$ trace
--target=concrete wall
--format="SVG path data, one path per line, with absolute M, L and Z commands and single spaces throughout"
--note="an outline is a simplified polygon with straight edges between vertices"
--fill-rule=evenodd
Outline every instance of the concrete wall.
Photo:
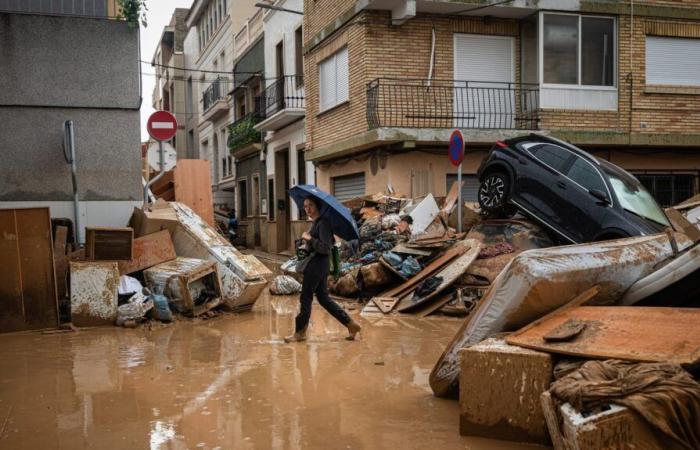
M 0 166 L 0 201 L 69 201 L 73 198 L 70 169 L 63 156 L 63 121 L 74 121 L 80 199 L 92 201 L 134 201 L 142 198 L 140 171 L 139 89 L 138 32 L 128 28 L 125 22 L 109 20 L 12 14 L 0 14 L 0 124 L 0 152 L 3 162 Z
M 296 43 L 295 42 L 295 32 L 298 27 L 302 25 L 302 16 L 283 12 L 271 11 L 265 18 L 265 75 L 268 81 L 268 84 L 272 84 L 277 76 L 276 47 L 279 42 L 283 40 L 284 64 L 284 75 L 296 75 L 295 56 Z M 301 11 L 304 5 L 303 0 L 286 0 L 277 3 L 277 6 L 292 10 Z

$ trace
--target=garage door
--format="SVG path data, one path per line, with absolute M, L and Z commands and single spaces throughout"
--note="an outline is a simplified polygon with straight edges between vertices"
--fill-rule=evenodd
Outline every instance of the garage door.
M 361 197 L 365 195 L 365 174 L 363 173 L 341 176 L 332 178 L 332 193 L 338 200 L 342 201 L 358 197 Z
M 454 34 L 454 77 L 455 81 L 454 98 L 454 106 L 455 128 L 513 128 L 514 120 L 513 114 L 514 96 L 506 83 L 512 83 L 514 79 L 514 38 L 504 36 L 490 36 L 466 34 Z
M 464 201 L 476 202 L 478 198 L 477 195 L 478 193 L 479 183 L 476 175 L 464 175 L 463 173 L 462 178 L 463 183 L 462 188 L 462 197 Z M 448 174 L 446 177 L 446 192 L 449 193 L 453 183 L 457 182 L 457 174 Z

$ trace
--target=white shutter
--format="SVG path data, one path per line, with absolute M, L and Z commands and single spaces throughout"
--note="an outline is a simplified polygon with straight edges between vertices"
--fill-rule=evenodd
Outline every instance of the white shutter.
M 340 201 L 342 201 L 354 198 L 365 196 L 365 173 L 358 173 L 354 174 L 337 177 L 332 177 L 333 195 Z
M 694 86 L 700 86 L 700 39 L 646 36 L 646 84 Z
M 337 93 L 336 100 L 336 104 L 344 102 L 349 99 L 349 68 L 348 49 L 346 46 L 336 54 Z
M 455 34 L 454 41 L 454 79 L 460 81 L 513 82 L 514 65 L 513 51 L 514 39 L 509 37 L 462 34 Z
M 319 64 L 319 75 L 320 79 L 319 88 L 319 102 L 320 111 L 323 111 L 331 107 L 336 104 L 336 78 L 335 74 L 336 70 L 335 65 L 335 56 L 331 56 Z

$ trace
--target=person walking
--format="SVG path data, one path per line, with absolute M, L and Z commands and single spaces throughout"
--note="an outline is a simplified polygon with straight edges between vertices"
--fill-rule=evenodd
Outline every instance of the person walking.
M 329 274 L 329 259 L 334 241 L 331 225 L 326 219 L 320 216 L 320 206 L 314 197 L 306 197 L 303 206 L 306 213 L 313 221 L 311 231 L 303 233 L 302 238 L 313 255 L 304 270 L 302 286 L 300 297 L 300 311 L 295 320 L 295 334 L 284 338 L 285 342 L 298 342 L 306 340 L 306 333 L 311 313 L 313 297 L 315 292 L 319 304 L 348 329 L 348 340 L 354 340 L 357 334 L 361 331 L 361 327 L 335 302 L 330 297 L 328 291 L 327 278 Z

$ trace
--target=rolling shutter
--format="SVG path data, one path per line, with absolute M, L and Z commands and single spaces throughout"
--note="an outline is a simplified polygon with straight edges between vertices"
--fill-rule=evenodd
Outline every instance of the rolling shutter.
M 358 197 L 361 197 L 365 195 L 365 174 L 363 173 L 349 175 L 332 178 L 333 194 L 339 201 L 342 201 Z
M 463 183 L 462 190 L 462 195 L 463 201 L 476 202 L 478 198 L 477 196 L 478 194 L 479 182 L 476 175 L 464 175 L 463 173 L 462 178 Z M 448 174 L 446 177 L 446 192 L 449 193 L 452 184 L 457 182 L 457 174 Z
M 346 46 L 336 54 L 336 65 L 337 89 L 336 104 L 344 102 L 349 99 L 349 72 L 348 49 Z
M 323 61 L 319 65 L 319 75 L 320 79 L 319 96 L 320 94 L 319 104 L 320 112 L 332 107 L 349 99 L 349 78 L 348 51 L 347 47 L 345 47 Z
M 646 36 L 646 84 L 693 86 L 700 86 L 700 39 Z

